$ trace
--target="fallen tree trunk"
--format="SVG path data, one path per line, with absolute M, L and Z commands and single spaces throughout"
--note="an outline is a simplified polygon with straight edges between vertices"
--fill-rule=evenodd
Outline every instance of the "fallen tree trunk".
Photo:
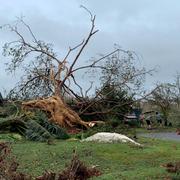
M 69 128 L 80 125 L 86 128 L 88 128 L 90 123 L 82 121 L 78 114 L 67 106 L 65 102 L 58 96 L 53 96 L 46 98 L 42 99 L 32 100 L 27 102 L 23 102 L 21 106 L 25 109 L 34 109 L 36 108 L 41 110 L 45 112 L 47 115 L 50 121 L 62 127 Z

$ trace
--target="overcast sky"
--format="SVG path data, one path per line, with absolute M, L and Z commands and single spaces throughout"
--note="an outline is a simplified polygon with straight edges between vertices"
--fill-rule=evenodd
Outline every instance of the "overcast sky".
M 132 50 L 141 56 L 141 62 L 147 69 L 150 68 L 157 67 L 158 71 L 153 77 L 147 78 L 146 86 L 150 88 L 158 81 L 161 82 L 170 82 L 178 71 L 180 72 L 180 0 L 110 0 L 112 1 L 104 0 L 31 0 L 27 1 L 23 0 L 0 0 L 0 25 L 13 22 L 17 18 L 15 17 L 25 16 L 25 20 L 31 27 L 38 38 L 54 44 L 59 53 L 63 54 L 70 44 L 72 46 L 79 42 L 82 38 L 86 36 L 90 25 L 89 16 L 83 9 L 79 8 L 81 4 L 85 6 L 94 14 L 96 14 L 96 25 L 99 31 L 93 38 L 83 56 L 83 57 L 88 59 L 98 53 L 106 53 L 112 51 L 114 43 L 119 44 L 122 48 Z M 0 92 L 4 89 L 8 90 L 14 85 L 18 78 L 19 74 L 7 75 L 4 64 L 7 60 L 6 58 L 0 55 Z M 2 45 L 6 42 L 13 39 L 13 35 L 7 31 L 3 30 L 0 30 L 0 50 L 2 55 Z

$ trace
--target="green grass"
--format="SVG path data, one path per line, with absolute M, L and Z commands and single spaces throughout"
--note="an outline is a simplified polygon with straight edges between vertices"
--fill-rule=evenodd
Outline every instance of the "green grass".
M 136 147 L 128 144 L 105 144 L 91 143 L 75 141 L 55 141 L 55 145 L 47 145 L 46 143 L 42 143 L 25 141 L 24 142 L 20 141 L 12 144 L 12 151 L 20 165 L 18 170 L 25 172 L 34 176 L 40 175 L 45 170 L 51 170 L 55 172 L 58 172 L 64 168 L 66 164 L 70 162 L 72 155 L 73 149 L 76 149 L 77 153 L 82 161 L 89 165 L 97 165 L 98 169 L 102 170 L 103 175 L 99 177 L 92 179 L 108 180 L 133 179 L 141 180 L 148 179 L 162 179 L 168 176 L 172 176 L 180 178 L 180 176 L 174 174 L 169 174 L 161 165 L 168 162 L 180 161 L 180 142 L 154 140 L 145 138 L 139 140 L 146 146 L 143 148 Z

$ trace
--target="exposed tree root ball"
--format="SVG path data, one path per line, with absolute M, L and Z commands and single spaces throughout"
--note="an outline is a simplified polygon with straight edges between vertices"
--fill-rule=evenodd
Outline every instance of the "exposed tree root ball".
M 51 121 L 57 124 L 62 127 L 69 128 L 71 128 L 78 125 L 81 125 L 86 128 L 90 127 L 88 122 L 84 122 L 75 111 L 71 110 L 62 99 L 58 96 L 53 96 L 43 99 L 32 100 L 27 102 L 23 102 L 22 105 L 24 109 L 33 109 L 37 108 L 45 112 L 47 115 L 50 121 Z

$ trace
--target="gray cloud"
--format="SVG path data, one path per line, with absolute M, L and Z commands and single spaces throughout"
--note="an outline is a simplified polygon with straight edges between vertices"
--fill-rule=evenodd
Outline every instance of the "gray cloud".
M 7 1 L 0 0 L 0 24 L 9 23 L 15 20 L 16 16 L 25 15 L 25 20 L 31 27 L 38 38 L 54 44 L 56 50 L 60 56 L 64 55 L 69 45 L 73 46 L 81 41 L 88 31 L 90 26 L 89 16 L 83 9 L 78 8 L 82 4 L 91 10 L 93 14 L 96 14 L 96 27 L 100 30 L 92 39 L 82 57 L 79 63 L 81 63 L 98 53 L 107 53 L 113 49 L 113 44 L 115 43 L 119 44 L 122 48 L 133 50 L 143 57 L 140 62 L 148 68 L 152 68 L 158 66 L 159 72 L 153 77 L 147 78 L 147 87 L 151 87 L 156 81 L 172 81 L 173 76 L 179 69 L 180 63 L 179 59 L 180 35 L 180 10 L 179 12 L 180 1 L 176 0 L 171 1 L 167 0 L 151 1 L 153 0 L 138 0 L 134 1 L 130 0 L 113 0 L 109 1 L 99 0 L 73 0 L 69 1 L 63 0 L 59 1 L 55 0 L 48 1 L 38 0 L 25 1 L 21 0 Z M 6 61 L 4 57 L 0 56 L 0 89 L 5 88 L 9 89 L 18 80 L 18 75 L 12 78 L 12 77 L 5 74 L 3 63 Z M 0 46 L 2 47 L 3 43 L 15 38 L 11 33 L 3 30 L 4 31 L 0 31 Z

